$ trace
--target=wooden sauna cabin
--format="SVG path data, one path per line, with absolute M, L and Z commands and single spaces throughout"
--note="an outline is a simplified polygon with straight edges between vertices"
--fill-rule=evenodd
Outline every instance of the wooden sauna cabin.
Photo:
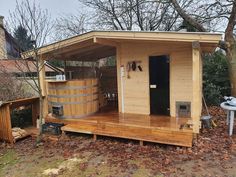
M 90 115 L 93 114 L 98 111 L 99 107 L 98 98 L 98 79 L 76 79 L 78 80 L 58 81 L 49 81 L 47 82 L 48 92 L 48 103 L 49 113 L 50 113 L 57 118 L 66 119 L 75 119 L 85 117 Z
M 41 57 L 41 63 L 45 60 L 55 59 L 65 61 L 92 62 L 96 62 L 104 58 L 111 57 L 115 58 L 116 64 L 116 70 L 118 102 L 118 111 L 97 113 L 78 119 L 63 120 L 48 116 L 48 112 L 45 112 L 46 121 L 63 122 L 67 125 L 63 127 L 63 131 L 67 131 L 92 134 L 95 136 L 100 135 L 133 139 L 141 142 L 146 141 L 192 147 L 193 134 L 198 134 L 201 126 L 200 120 L 202 107 L 202 72 L 203 54 L 214 52 L 222 38 L 222 34 L 216 33 L 188 32 L 156 32 L 112 31 L 92 31 L 87 33 L 72 37 L 40 48 L 38 52 Z M 53 92 L 54 98 L 47 94 L 46 84 L 44 70 L 40 74 L 42 88 L 47 99 L 54 102 L 64 102 L 64 110 L 67 116 L 71 116 L 72 112 L 78 116 L 83 115 L 87 115 L 97 110 L 95 106 L 90 109 L 91 105 L 85 109 L 82 105 L 77 105 L 81 110 L 74 110 L 74 105 L 65 105 L 73 98 L 59 98 L 63 91 Z M 27 57 L 34 54 L 29 50 L 28 52 L 21 54 Z M 67 82 L 61 83 L 51 83 L 55 85 L 66 84 Z M 66 95 L 75 93 L 62 93 Z M 45 108 L 47 103 L 45 100 Z M 74 100 L 72 102 L 78 102 Z

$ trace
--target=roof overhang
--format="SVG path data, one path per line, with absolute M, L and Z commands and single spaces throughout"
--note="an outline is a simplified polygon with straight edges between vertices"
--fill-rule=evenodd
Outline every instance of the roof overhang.
M 86 33 L 44 46 L 38 49 L 38 54 L 42 56 L 42 58 L 46 60 L 54 58 L 54 59 L 65 60 L 93 61 L 102 58 L 115 55 L 116 53 L 116 47 L 123 42 L 153 42 L 162 43 L 168 44 L 168 42 L 173 43 L 181 43 L 179 42 L 188 43 L 199 42 L 203 52 L 210 52 L 214 51 L 217 46 L 222 38 L 222 34 L 218 33 L 186 32 L 145 32 L 123 31 L 93 31 Z M 34 55 L 34 51 L 30 51 L 22 53 L 23 58 L 28 58 Z

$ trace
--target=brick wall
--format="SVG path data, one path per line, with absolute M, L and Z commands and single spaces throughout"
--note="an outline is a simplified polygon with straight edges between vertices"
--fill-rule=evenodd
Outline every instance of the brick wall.
M 0 59 L 6 59 L 7 57 L 6 46 L 5 31 L 3 27 L 3 18 L 5 17 L 1 16 L 0 17 Z

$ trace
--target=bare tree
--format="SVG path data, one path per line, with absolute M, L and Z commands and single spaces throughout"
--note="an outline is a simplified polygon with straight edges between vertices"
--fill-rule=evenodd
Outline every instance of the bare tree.
M 80 34 L 87 31 L 96 29 L 101 30 L 125 30 L 148 31 L 157 31 L 155 30 L 163 31 L 178 30 L 183 20 L 175 10 L 169 1 L 159 0 L 122 0 L 118 1 L 112 0 L 78 0 L 80 4 L 80 8 L 78 14 L 68 14 L 64 15 L 57 19 L 57 23 L 55 28 L 56 34 L 61 34 L 63 35 L 55 38 L 58 39 Z M 182 4 L 184 8 L 187 8 L 192 1 L 186 0 L 181 0 L 184 2 Z M 81 8 L 81 4 L 86 7 Z
M 13 73 L 9 73 L 5 68 L 5 66 L 0 64 L 0 101 L 9 101 L 24 98 L 32 96 L 32 94 L 27 91 L 26 91 L 24 83 L 20 80 L 16 78 L 16 77 Z
M 191 8 L 185 8 L 181 6 L 181 2 L 176 0 L 170 0 L 173 6 L 182 18 L 190 24 L 200 31 L 205 32 L 203 31 L 208 31 L 212 28 L 207 28 L 207 24 L 209 25 L 213 21 L 217 21 L 221 25 L 220 30 L 223 30 L 225 34 L 225 43 L 221 43 L 220 47 L 226 51 L 229 69 L 229 75 L 231 83 L 231 89 L 232 95 L 236 96 L 236 40 L 235 36 L 236 20 L 236 0 L 216 0 L 206 1 L 204 0 L 198 1 L 195 5 L 194 0 L 189 0 L 192 4 Z M 190 11 L 188 10 L 195 7 L 195 11 Z M 225 21 L 225 26 L 224 24 Z
M 50 16 L 47 10 L 43 10 L 40 6 L 40 5 L 35 3 L 35 1 L 26 0 L 21 2 L 16 1 L 17 5 L 14 11 L 10 13 L 11 19 L 11 24 L 13 25 L 20 26 L 24 27 L 29 33 L 29 34 L 33 40 L 32 39 L 33 47 L 33 48 L 30 53 L 30 56 L 24 56 L 25 58 L 29 58 L 31 57 L 33 62 L 32 62 L 36 69 L 36 74 L 35 76 L 31 75 L 32 82 L 28 82 L 28 83 L 37 93 L 39 97 L 40 105 L 40 113 L 39 117 L 40 121 L 40 129 L 38 138 L 38 142 L 40 141 L 42 133 L 42 121 L 44 110 L 44 105 L 43 107 L 44 101 L 44 97 L 42 88 L 42 84 L 40 78 L 40 74 L 42 70 L 44 67 L 44 63 L 39 52 L 39 48 L 44 45 L 46 43 L 53 26 L 53 22 L 51 21 Z M 25 66 L 30 70 L 30 67 L 27 63 Z
M 56 31 L 60 30 L 66 33 L 64 37 L 80 34 L 89 30 L 97 29 L 124 30 L 152 31 L 159 30 L 168 31 L 173 30 L 177 28 L 181 22 L 178 14 L 171 5 L 170 2 L 165 2 L 153 0 L 148 1 L 144 0 L 122 0 L 118 1 L 112 0 L 77 0 L 85 6 L 86 11 L 90 11 L 86 14 L 85 10 L 80 10 L 80 13 L 73 15 L 65 15 L 57 20 Z M 185 4 L 186 6 L 189 4 Z
M 148 31 L 161 30 L 169 30 L 174 29 L 178 18 L 178 13 L 175 12 L 170 3 L 166 2 L 166 3 L 150 0 L 152 1 L 140 0 L 123 0 L 119 1 L 111 0 L 80 0 L 82 3 L 95 10 L 96 18 L 96 23 L 109 29 L 122 30 L 144 30 Z
M 91 17 L 90 16 L 85 14 L 86 13 L 80 13 L 76 14 L 65 14 L 60 17 L 61 18 L 56 19 L 56 21 L 54 29 L 54 40 L 58 40 L 81 34 L 88 31 L 90 27 L 89 22 L 91 21 Z

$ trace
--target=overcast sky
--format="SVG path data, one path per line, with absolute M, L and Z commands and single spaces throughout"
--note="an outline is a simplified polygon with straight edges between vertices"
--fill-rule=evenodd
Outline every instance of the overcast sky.
M 43 9 L 47 8 L 52 17 L 55 18 L 59 16 L 64 13 L 74 13 L 79 10 L 80 6 L 81 6 L 78 2 L 78 0 L 36 0 L 37 4 L 39 2 L 41 6 L 42 10 Z M 9 10 L 12 11 L 15 9 L 16 4 L 16 0 L 0 0 L 0 15 L 4 16 L 6 20 L 9 16 Z M 18 2 L 24 1 L 22 0 L 18 0 Z

